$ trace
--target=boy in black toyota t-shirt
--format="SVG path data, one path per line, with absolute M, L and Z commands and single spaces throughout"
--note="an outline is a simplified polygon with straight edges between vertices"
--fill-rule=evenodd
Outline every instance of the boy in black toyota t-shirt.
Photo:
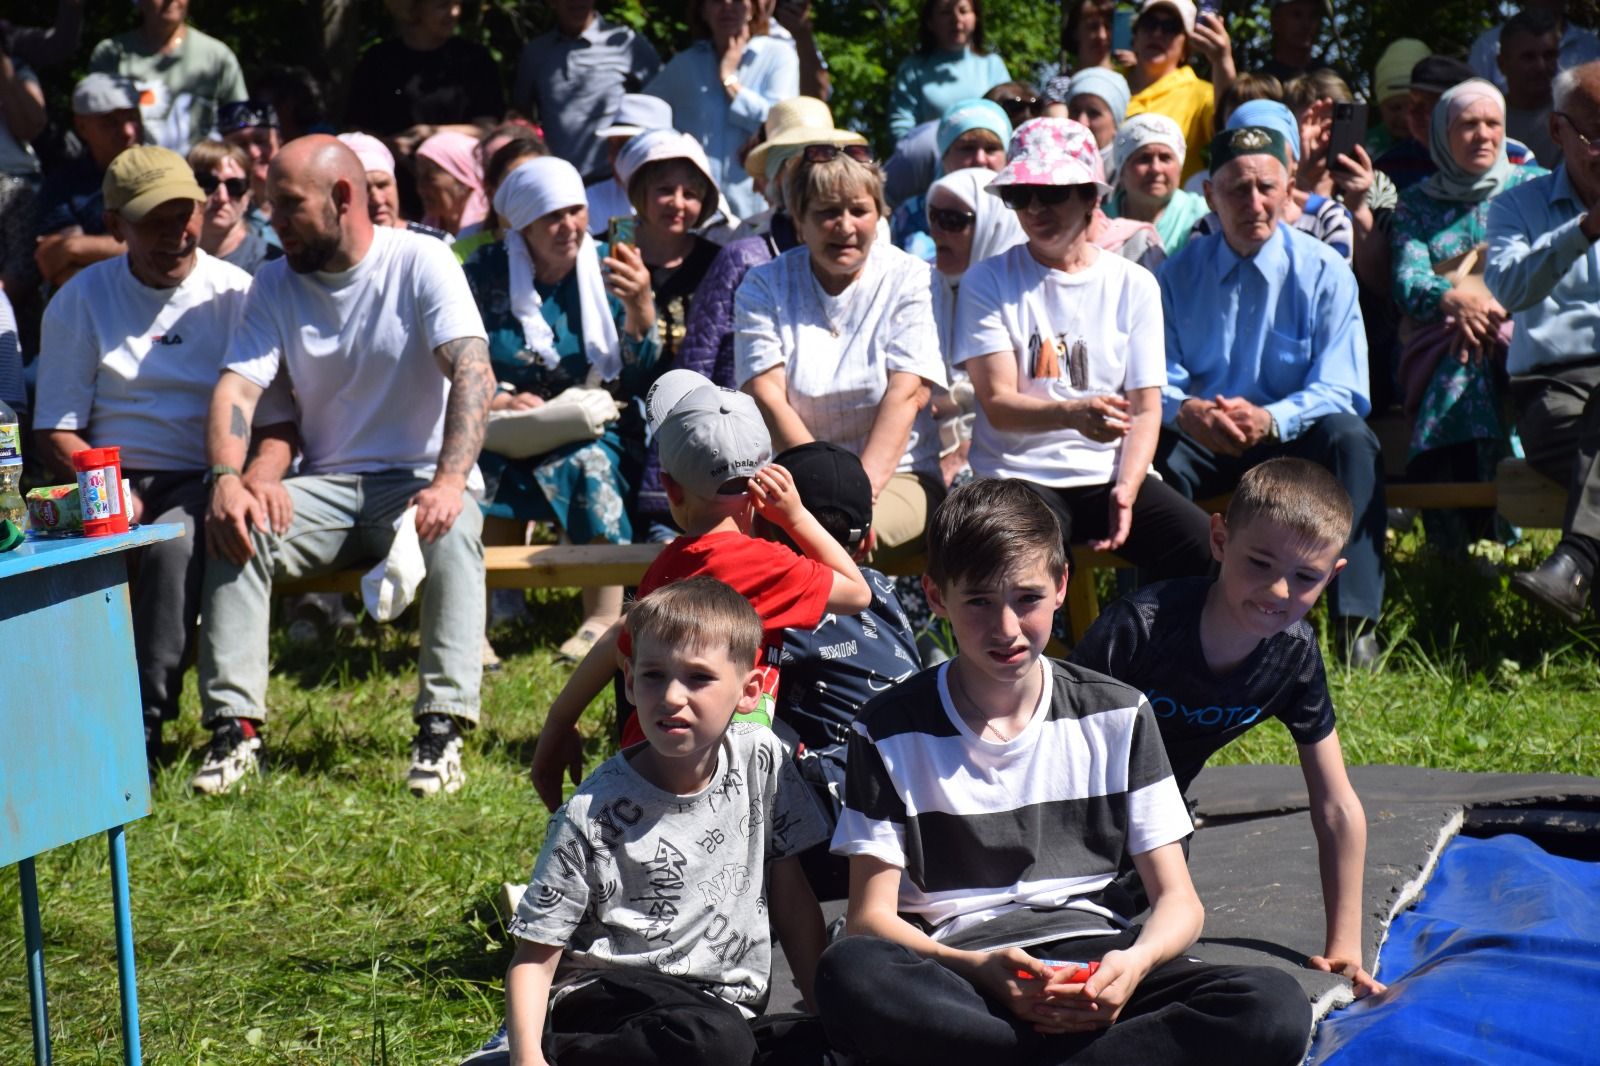
M 1350 976 L 1358 997 L 1383 989 L 1362 967 L 1361 900 L 1366 838 L 1366 814 L 1347 777 L 1319 646 L 1305 615 L 1345 564 L 1342 553 L 1352 527 L 1352 505 L 1346 492 L 1327 469 L 1303 459 L 1281 458 L 1257 465 L 1243 476 L 1225 515 L 1212 517 L 1211 545 L 1221 570 L 1217 578 L 1176 579 L 1151 585 L 1107 607 L 1071 654 L 1072 661 L 1138 687 L 1153 707 L 1175 779 L 1184 793 L 1212 754 L 1261 721 L 1279 718 L 1295 739 L 1307 786 L 1323 884 L 1326 930 L 1324 953 L 1308 960 L 1309 967 Z

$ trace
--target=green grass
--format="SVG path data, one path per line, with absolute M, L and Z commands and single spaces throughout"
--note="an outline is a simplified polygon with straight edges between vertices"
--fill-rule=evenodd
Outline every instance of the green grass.
M 549 651 L 578 621 L 575 594 L 541 594 L 532 624 L 496 635 L 506 669 L 486 682 L 484 726 L 468 740 L 469 782 L 462 794 L 436 803 L 416 801 L 402 787 L 415 679 L 415 632 L 404 628 L 362 633 L 310 653 L 279 645 L 271 690 L 271 773 L 241 796 L 200 801 L 185 792 L 202 738 L 191 680 L 182 726 L 168 737 L 180 754 L 156 779 L 154 813 L 127 830 L 146 1057 L 153 1064 L 448 1063 L 479 1044 L 500 1020 L 500 979 L 508 956 L 491 904 L 500 881 L 526 876 L 542 836 L 545 816 L 524 776 L 544 709 L 565 675 Z M 1428 559 L 1407 536 L 1397 546 L 1404 561 L 1390 574 L 1387 670 L 1372 677 L 1330 673 L 1346 755 L 1352 763 L 1400 763 L 1457 770 L 1600 773 L 1600 662 L 1593 630 L 1576 635 L 1532 613 L 1505 590 L 1506 568 L 1526 564 L 1520 555 L 1475 566 Z M 120 1062 L 106 848 L 99 838 L 48 853 L 38 863 L 57 1063 Z M 0 1064 L 31 1062 L 17 882 L 9 869 L 0 874 Z M 1293 762 L 1294 749 L 1284 729 L 1269 724 L 1222 753 L 1222 762 Z M 591 766 L 607 752 L 605 712 L 591 710 Z

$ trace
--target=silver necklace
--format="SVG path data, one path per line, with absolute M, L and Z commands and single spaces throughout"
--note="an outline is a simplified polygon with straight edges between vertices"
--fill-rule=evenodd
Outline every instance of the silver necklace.
M 956 709 L 960 715 L 963 706 L 975 714 L 979 709 L 969 694 L 960 676 L 953 666 L 947 671 L 960 695 L 961 703 Z M 1027 728 L 1027 723 L 1014 734 L 1007 736 L 989 720 L 984 718 L 982 728 L 979 733 L 980 740 L 984 733 L 991 733 L 1002 743 L 1010 743 Z

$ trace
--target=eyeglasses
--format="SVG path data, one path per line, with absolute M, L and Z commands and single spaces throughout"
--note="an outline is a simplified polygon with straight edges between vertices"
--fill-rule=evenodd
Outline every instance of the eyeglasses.
M 1184 24 L 1180 18 L 1148 15 L 1139 19 L 1135 25 L 1135 32 L 1142 30 L 1174 36 L 1186 33 Z
M 927 212 L 930 225 L 933 229 L 948 233 L 962 233 L 975 223 L 975 212 L 929 207 Z
M 1028 210 L 1036 198 L 1040 204 L 1046 207 L 1053 207 L 1061 205 L 1073 197 L 1075 186 L 1006 185 L 1001 187 L 999 194 L 1003 202 L 1014 211 Z
M 1578 139 L 1587 153 L 1591 155 L 1600 155 L 1600 135 L 1590 136 L 1584 134 L 1570 116 L 1562 112 L 1554 112 L 1556 116 L 1565 121 L 1574 134 Z
M 249 190 L 249 182 L 247 178 L 236 178 L 220 179 L 211 173 L 195 173 L 195 179 L 203 191 L 210 197 L 220 185 L 226 189 L 230 199 L 237 200 L 242 199 Z
M 1038 97 L 1028 96 L 1019 96 L 996 99 L 992 101 L 998 104 L 1015 123 L 1020 117 L 1037 117 L 1040 104 Z
M 872 164 L 876 161 L 869 146 L 856 144 L 848 145 L 839 145 L 820 143 L 804 146 L 803 157 L 805 162 L 813 164 L 831 162 L 842 154 L 859 163 Z

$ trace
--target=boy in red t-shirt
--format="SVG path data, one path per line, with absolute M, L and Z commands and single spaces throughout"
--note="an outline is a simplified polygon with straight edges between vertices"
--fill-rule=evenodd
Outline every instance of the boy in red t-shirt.
M 723 580 L 747 598 L 763 621 L 762 697 L 752 717 L 770 723 L 785 628 L 816 626 L 826 613 L 857 614 L 871 603 L 871 590 L 850 555 L 804 507 L 787 471 L 771 463 L 771 438 L 752 398 L 717 386 L 696 372 L 674 369 L 661 377 L 645 399 L 648 416 L 658 444 L 663 483 L 674 520 L 686 532 L 663 549 L 638 586 L 639 599 L 663 585 L 702 573 Z M 610 682 L 619 666 L 619 642 L 626 639 L 619 621 L 604 634 L 576 668 L 549 711 L 533 758 L 532 777 L 543 803 L 553 812 L 561 803 L 563 772 L 577 784 L 583 772 L 583 751 L 575 725 L 591 700 Z M 752 510 L 783 530 L 804 553 L 748 535 Z M 643 738 L 632 716 L 624 725 L 623 746 Z

